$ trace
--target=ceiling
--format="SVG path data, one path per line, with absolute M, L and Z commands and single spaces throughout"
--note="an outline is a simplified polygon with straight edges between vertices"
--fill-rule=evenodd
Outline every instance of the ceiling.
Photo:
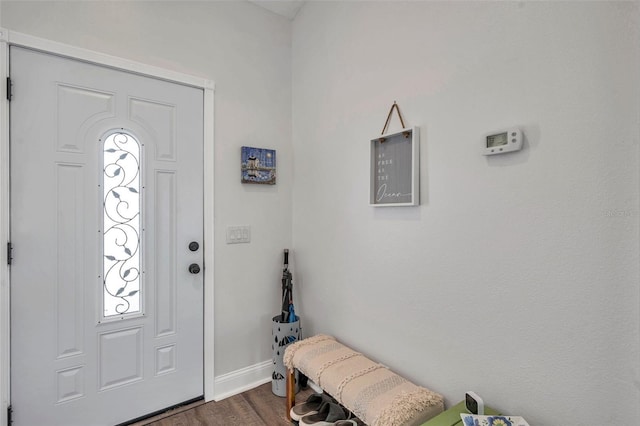
M 248 0 L 252 3 L 279 15 L 283 16 L 289 19 L 289 20 L 293 20 L 305 2 L 305 0 Z

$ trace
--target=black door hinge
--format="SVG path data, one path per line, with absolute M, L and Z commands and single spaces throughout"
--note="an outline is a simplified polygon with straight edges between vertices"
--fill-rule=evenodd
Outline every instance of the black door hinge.
M 7 425 L 9 426 L 11 425 L 13 421 L 12 418 L 13 410 L 11 405 L 9 405 L 7 411 Z
M 6 96 L 8 101 L 11 101 L 12 97 L 12 82 L 10 77 L 7 77 L 6 82 Z
M 12 264 L 12 245 L 9 241 L 7 244 L 7 264 L 10 265 Z

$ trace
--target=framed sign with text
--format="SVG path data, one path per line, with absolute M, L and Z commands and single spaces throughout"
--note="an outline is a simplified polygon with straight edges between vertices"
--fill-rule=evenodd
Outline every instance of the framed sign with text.
M 404 128 L 396 133 L 385 134 L 370 140 L 370 206 L 419 206 L 419 127 Z

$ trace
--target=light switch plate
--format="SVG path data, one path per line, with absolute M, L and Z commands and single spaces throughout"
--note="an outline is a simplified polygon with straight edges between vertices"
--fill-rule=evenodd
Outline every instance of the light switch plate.
M 227 226 L 226 239 L 227 244 L 249 243 L 251 240 L 251 227 L 246 225 L 244 226 Z

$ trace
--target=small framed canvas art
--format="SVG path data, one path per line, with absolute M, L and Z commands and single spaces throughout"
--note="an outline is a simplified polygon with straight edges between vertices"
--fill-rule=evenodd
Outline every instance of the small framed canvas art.
M 403 129 L 399 132 L 383 135 L 370 140 L 370 206 L 419 206 L 419 131 L 417 127 Z
M 276 185 L 276 151 L 269 149 L 250 147 L 241 147 L 241 183 Z

